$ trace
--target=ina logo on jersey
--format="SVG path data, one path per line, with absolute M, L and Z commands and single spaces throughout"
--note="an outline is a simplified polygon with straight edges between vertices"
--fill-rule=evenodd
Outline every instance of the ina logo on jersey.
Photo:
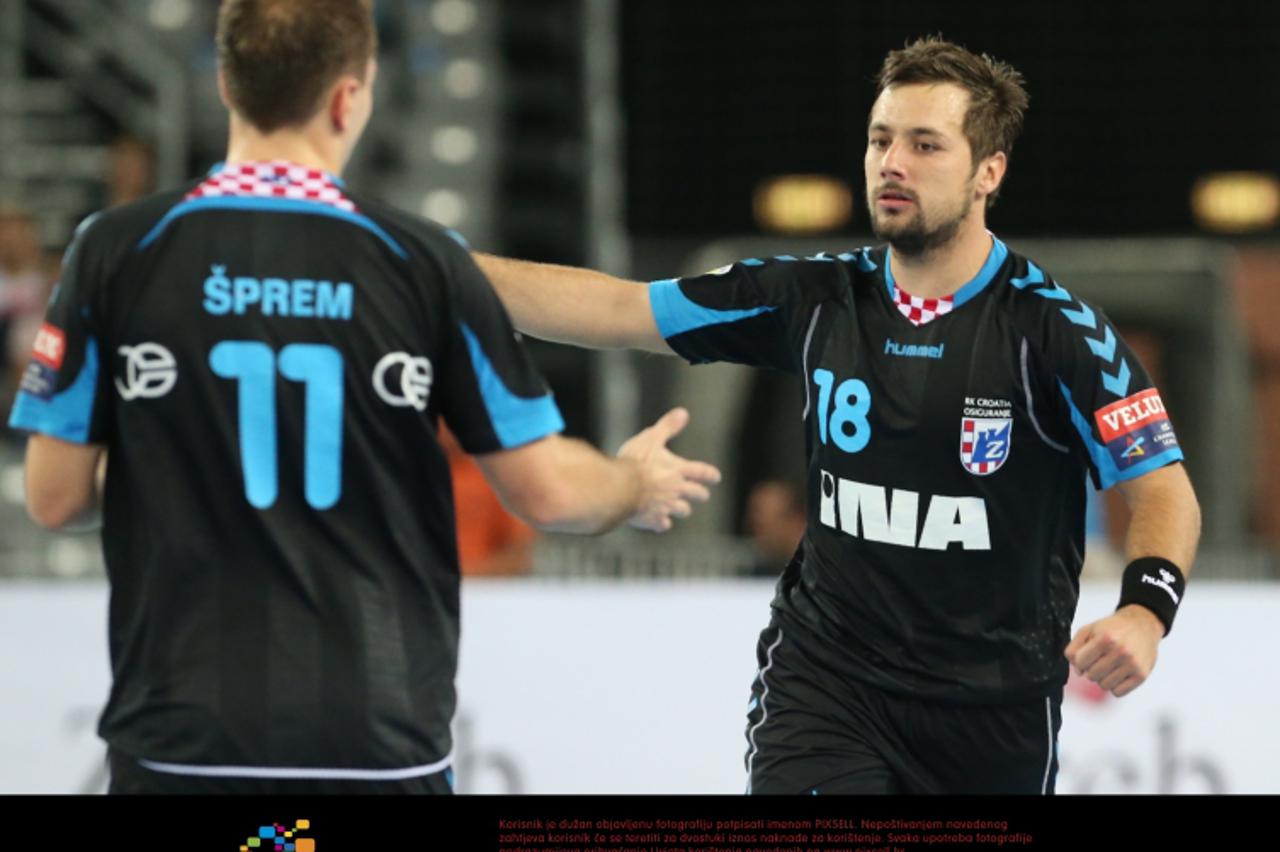
M 976 475 L 984 476 L 993 473 L 1000 468 L 1009 456 L 1010 449 L 1012 418 L 989 418 L 963 417 L 962 422 L 961 447 L 961 461 L 966 470 Z

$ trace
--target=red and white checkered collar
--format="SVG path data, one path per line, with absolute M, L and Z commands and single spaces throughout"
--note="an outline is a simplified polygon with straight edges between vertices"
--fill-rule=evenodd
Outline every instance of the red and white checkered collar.
M 950 312 L 954 306 L 954 296 L 950 295 L 936 298 L 920 298 L 907 293 L 900 288 L 895 286 L 894 291 L 894 297 L 898 309 L 913 325 L 920 326 L 940 316 Z
M 186 195 L 186 199 L 228 196 L 274 198 L 314 202 L 328 205 L 347 212 L 356 212 L 356 206 L 342 193 L 341 182 L 323 170 L 300 165 L 285 161 L 229 163 L 215 167 L 207 178 Z

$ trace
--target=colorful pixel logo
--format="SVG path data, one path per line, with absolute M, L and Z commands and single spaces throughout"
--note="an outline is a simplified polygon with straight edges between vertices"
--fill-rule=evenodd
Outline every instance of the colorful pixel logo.
M 288 829 L 278 823 L 258 827 L 256 836 L 249 837 L 239 847 L 240 852 L 304 852 L 316 852 L 316 842 L 314 838 L 297 836 L 300 831 L 310 831 L 310 821 L 306 819 L 298 819 L 292 828 Z

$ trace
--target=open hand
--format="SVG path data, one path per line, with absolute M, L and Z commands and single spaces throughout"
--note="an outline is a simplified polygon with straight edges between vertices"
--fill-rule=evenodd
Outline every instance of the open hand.
M 686 409 L 678 407 L 667 412 L 652 425 L 626 441 L 618 451 L 617 457 L 634 461 L 641 465 L 642 491 L 640 509 L 627 521 L 632 527 L 662 533 L 672 527 L 672 519 L 688 517 L 692 512 L 691 501 L 706 502 L 710 495 L 708 485 L 719 483 L 721 476 L 717 468 L 707 463 L 688 460 L 671 452 L 665 445 L 689 424 L 690 416 Z

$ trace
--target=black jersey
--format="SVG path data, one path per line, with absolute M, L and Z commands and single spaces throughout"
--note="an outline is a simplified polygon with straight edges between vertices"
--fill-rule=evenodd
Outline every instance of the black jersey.
M 773 605 L 792 636 L 809 635 L 837 670 L 897 692 L 956 701 L 1002 701 L 1048 694 L 1066 681 L 1065 647 L 1076 606 L 1084 540 L 1086 471 L 1103 488 L 1183 458 L 1166 413 L 1146 373 L 1098 308 L 1074 297 L 1039 268 L 994 239 L 989 257 L 977 276 L 954 294 L 954 309 L 918 326 L 900 311 L 887 248 L 801 258 L 749 259 L 700 276 L 651 283 L 650 301 L 659 329 L 673 350 L 695 363 L 719 360 L 776 368 L 803 377 L 809 497 L 808 527 L 795 560 L 784 574 Z
M 444 768 L 448 760 L 459 625 L 459 576 L 449 467 L 434 433 L 441 414 L 469 453 L 512 448 L 560 430 L 563 420 L 492 290 L 455 234 L 346 190 L 336 178 L 286 162 L 221 167 L 200 183 L 99 215 L 82 226 L 72 245 L 12 415 L 13 427 L 108 447 L 102 536 L 111 588 L 110 639 L 114 684 L 99 730 L 113 748 L 168 771 L 290 777 L 394 779 Z

